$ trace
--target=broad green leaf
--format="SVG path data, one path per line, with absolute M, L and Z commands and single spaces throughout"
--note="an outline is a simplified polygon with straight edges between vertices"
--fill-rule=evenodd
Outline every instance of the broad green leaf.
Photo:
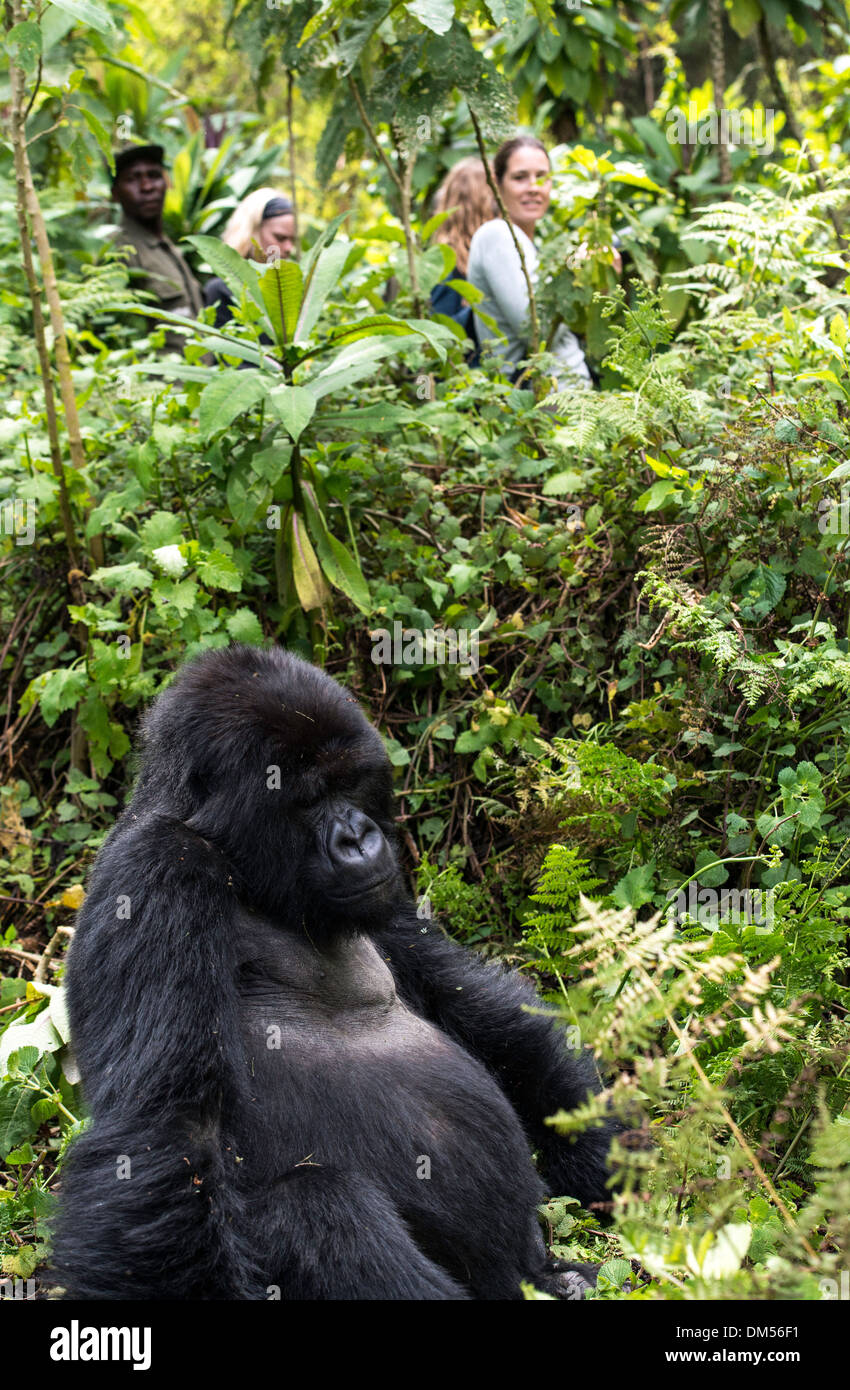
M 230 424 L 234 419 L 257 403 L 268 391 L 268 382 L 261 374 L 233 369 L 218 373 L 204 389 L 200 397 L 199 422 L 201 437 L 206 440 Z
M 148 590 L 153 582 L 153 576 L 149 570 L 135 563 L 131 562 L 126 564 L 98 568 L 90 577 L 90 582 L 125 595 L 135 589 Z
M 217 237 L 199 234 L 187 236 L 182 239 L 193 245 L 216 274 L 237 294 L 242 286 L 246 288 L 254 301 L 261 308 L 265 308 L 260 286 L 260 275 L 253 262 L 241 256 Z
M 195 579 L 189 578 L 176 581 L 164 578 L 156 581 L 151 591 L 154 603 L 160 611 L 167 611 L 170 607 L 177 612 L 181 620 L 196 608 L 198 601 L 199 587 Z
M 35 1128 L 30 1113 L 33 1095 L 33 1091 L 21 1084 L 9 1080 L 0 1085 L 0 1160 L 13 1150 L 20 1142 L 33 1133 Z
M 485 0 L 485 7 L 490 15 L 495 27 L 500 28 L 509 25 L 513 27 L 521 23 L 525 16 L 525 0 Z M 540 17 L 540 9 L 535 11 Z
M 294 336 L 299 341 L 307 340 L 320 314 L 329 293 L 339 279 L 351 248 L 345 243 L 335 243 L 322 251 L 311 271 L 310 279 L 305 288 Z
M 670 495 L 677 492 L 676 484 L 671 479 L 661 479 L 639 497 L 634 504 L 634 510 L 650 512 L 662 506 Z
M 264 303 L 273 327 L 276 339 L 283 346 L 292 341 L 297 323 L 303 288 L 303 280 L 300 266 L 294 261 L 282 260 L 269 266 L 260 278 L 260 287 Z
M 797 827 L 795 821 L 786 819 L 785 815 L 776 816 L 770 812 L 764 812 L 756 819 L 756 827 L 759 833 L 766 841 L 768 845 L 787 845 L 795 836 Z
M 648 454 L 645 454 L 646 462 L 658 476 L 679 479 L 687 478 L 687 470 L 669 463 L 664 460 L 658 460 Z
M 481 302 L 484 297 L 484 292 L 467 280 L 460 278 L 453 278 L 447 282 L 449 287 L 453 289 L 459 293 L 466 301 L 470 305 L 475 305 Z
M 261 370 L 268 380 L 269 375 L 279 380 L 281 374 L 280 362 L 261 349 L 257 349 L 244 340 L 237 342 L 231 338 L 217 337 L 199 339 L 199 344 L 204 350 L 250 363 Z M 180 363 L 177 375 L 181 379 L 187 376 Z M 206 369 L 210 379 L 215 373 L 215 369 Z M 271 325 L 267 324 L 267 331 L 271 334 Z
M 42 50 L 42 35 L 38 24 L 33 20 L 26 20 L 11 27 L 5 36 L 5 47 L 7 52 L 22 70 L 29 75 L 35 73 Z
M 406 245 L 406 241 L 403 229 L 399 226 L 394 225 L 390 223 L 385 223 L 377 226 L 373 226 L 370 230 L 370 239 L 381 241 L 391 241 L 403 247 Z
M 301 268 L 304 279 L 305 294 L 309 285 L 321 252 L 333 241 L 339 228 L 349 215 L 347 211 L 335 217 L 323 231 L 301 261 Z
M 543 489 L 544 494 L 556 496 L 580 492 L 584 482 L 583 475 L 577 471 L 569 469 L 549 476 L 544 484 Z
M 202 349 L 248 361 L 272 373 L 279 373 L 280 365 L 275 358 L 249 345 L 245 340 L 184 315 L 174 314 L 151 305 L 142 306 L 128 302 L 120 307 L 125 312 L 186 328 L 189 334 L 199 340 Z M 132 364 L 127 370 L 147 375 L 159 375 L 189 380 L 210 381 L 217 372 L 213 367 L 190 366 L 184 362 Z M 264 327 L 270 334 L 273 328 L 264 311 Z
M 49 4 L 43 12 L 42 17 L 39 23 L 42 34 L 42 48 L 43 52 L 46 56 L 65 36 L 74 27 L 75 17 Z
M 402 344 L 412 344 L 416 339 L 411 335 L 410 339 L 386 338 L 371 338 L 351 344 L 341 350 L 335 358 L 303 382 L 318 400 L 332 391 L 338 390 L 372 373 L 376 363 L 386 356 L 399 350 Z
M 197 571 L 200 578 L 207 587 L 221 589 L 230 592 L 239 592 L 242 587 L 242 576 L 231 558 L 217 549 L 213 549 L 197 562 Z
M 758 24 L 762 16 L 762 7 L 757 0 L 731 0 L 727 10 L 730 25 L 741 39 L 746 39 Z
M 480 567 L 466 562 L 454 562 L 446 572 L 446 577 L 451 583 L 455 594 L 459 597 L 465 594 L 468 590 L 481 576 Z
M 273 389 L 269 394 L 269 400 L 277 416 L 295 443 L 298 441 L 315 412 L 317 401 L 317 397 L 312 390 L 301 386 L 282 385 Z
M 297 595 L 302 607 L 306 612 L 323 607 L 328 597 L 328 592 L 317 557 L 309 538 L 304 520 L 293 509 L 290 520 L 290 536 L 293 576 Z
M 261 625 L 256 615 L 248 607 L 239 607 L 224 622 L 229 635 L 234 641 L 251 645 L 261 645 L 265 640 Z
M 249 456 L 248 463 L 252 472 L 266 482 L 274 485 L 280 480 L 289 465 L 293 446 L 277 438 L 269 447 L 257 450 Z
M 597 1279 L 605 1279 L 621 1289 L 626 1280 L 631 1278 L 632 1272 L 630 1263 L 621 1257 L 616 1257 L 606 1261 L 599 1270 Z
M 410 319 L 404 321 L 409 331 L 423 336 L 442 362 L 445 360 L 447 348 L 454 340 L 454 335 L 442 326 L 429 319 Z
M 322 561 L 324 571 L 333 584 L 351 600 L 360 611 L 367 615 L 371 613 L 373 605 L 368 585 L 356 560 L 337 537 L 328 531 L 327 543 L 333 556 L 333 562 L 326 556 Z
M 114 155 L 109 134 L 98 118 L 87 107 L 81 106 L 78 109 L 110 165 L 110 167 L 114 167 Z
M 343 593 L 365 614 L 371 612 L 372 604 L 368 586 L 357 562 L 344 546 L 330 531 L 322 514 L 318 499 L 311 484 L 304 482 L 302 488 L 307 518 L 323 571 L 328 580 Z
M 44 1098 L 35 1102 L 31 1108 L 31 1116 L 36 1126 L 39 1126 L 58 1113 L 58 1103 L 48 1098 Z M 13 1155 L 7 1155 L 7 1162 L 14 1161 Z
M 825 805 L 822 797 L 813 797 L 806 801 L 798 803 L 798 817 L 800 826 L 806 830 L 812 830 L 819 824 Z
M 235 522 L 243 532 L 251 525 L 260 507 L 267 504 L 270 497 L 270 491 L 267 486 L 260 484 L 256 476 L 246 468 L 245 460 L 241 460 L 232 468 L 227 482 L 226 495 L 228 506 Z
M 698 880 L 700 888 L 711 888 L 723 885 L 729 878 L 729 869 L 727 865 L 716 863 L 720 857 L 715 851 L 705 849 L 699 851 L 696 857 L 694 868 L 699 871 Z
M 71 668 L 60 668 L 45 672 L 31 681 L 22 698 L 21 711 L 25 714 L 37 700 L 45 722 L 50 728 L 54 725 L 60 714 L 74 707 L 84 696 L 88 683 L 87 675 L 83 667 Z
M 437 34 L 446 34 L 452 26 L 454 19 L 454 0 L 411 0 L 403 6 L 411 16 L 417 19 L 424 27 Z
M 661 129 L 657 123 L 648 116 L 640 116 L 635 118 L 632 124 L 635 130 L 661 164 L 666 166 L 669 172 L 675 171 L 682 163 L 681 151 L 680 146 L 672 144 L 667 137 L 667 132 Z
M 776 607 L 783 597 L 786 589 L 786 580 L 783 574 L 760 562 L 740 586 L 740 603 L 750 617 L 761 620 Z
M 394 431 L 400 426 L 408 425 L 421 426 L 420 412 L 398 402 L 387 403 L 342 410 L 333 413 L 332 422 L 335 430 L 341 428 L 353 429 L 359 434 L 379 434 Z
M 115 32 L 115 26 L 111 17 L 104 8 L 93 0 L 53 0 L 55 7 L 72 16 L 77 20 L 101 33 L 108 34 Z
M 824 370 L 818 370 L 806 371 L 798 375 L 797 380 L 823 380 L 838 387 L 843 391 L 844 388 L 835 373 L 830 370 L 826 369 Z
M 611 897 L 619 908 L 630 907 L 636 911 L 652 900 L 654 890 L 655 864 L 654 859 L 630 870 L 618 880 L 611 892 Z
M 396 740 L 387 736 L 382 735 L 385 747 L 390 761 L 393 766 L 401 767 L 409 765 L 411 760 L 409 752 Z
M 451 216 L 454 209 L 447 208 L 436 213 L 422 225 L 420 236 L 422 244 L 426 244 L 435 231 Z
M 145 520 L 140 529 L 140 538 L 146 555 L 152 555 L 158 548 L 177 544 L 181 541 L 184 523 L 180 517 L 171 512 L 158 510 Z
M 608 182 L 618 184 L 635 187 L 663 195 L 665 191 L 661 186 L 646 176 L 619 169 L 618 171 L 610 175 Z
M 411 330 L 407 321 L 385 314 L 378 314 L 369 316 L 333 330 L 326 339 L 329 346 L 336 347 L 367 337 L 393 335 L 401 337 L 409 335 Z

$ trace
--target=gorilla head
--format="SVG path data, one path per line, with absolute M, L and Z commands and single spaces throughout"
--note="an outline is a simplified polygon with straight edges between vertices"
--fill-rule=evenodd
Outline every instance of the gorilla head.
M 261 650 L 237 647 L 207 652 L 186 666 L 150 710 L 142 729 L 142 769 L 134 808 L 174 817 L 219 850 L 232 868 L 239 898 L 266 912 L 297 920 L 320 934 L 345 924 L 356 930 L 383 920 L 389 907 L 403 895 L 395 853 L 391 769 L 380 736 L 365 719 L 354 698 L 325 673 L 278 648 Z

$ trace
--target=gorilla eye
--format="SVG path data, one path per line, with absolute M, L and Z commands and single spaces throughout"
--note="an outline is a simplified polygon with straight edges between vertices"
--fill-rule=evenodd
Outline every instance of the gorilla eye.
M 358 773 L 352 771 L 347 773 L 342 774 L 334 778 L 334 786 L 336 790 L 346 792 L 352 792 L 356 790 L 360 784 L 361 779 Z

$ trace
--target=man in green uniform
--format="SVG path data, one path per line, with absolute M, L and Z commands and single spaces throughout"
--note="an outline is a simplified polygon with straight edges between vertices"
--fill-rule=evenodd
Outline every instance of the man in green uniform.
M 115 157 L 115 174 L 112 185 L 112 197 L 120 204 L 123 215 L 114 239 L 117 246 L 128 246 L 133 249 L 128 263 L 135 286 L 153 294 L 164 310 L 195 318 L 199 317 L 204 306 L 201 289 L 178 248 L 163 232 L 162 217 L 166 186 L 162 147 L 157 145 L 139 145 L 123 150 Z M 166 349 L 181 352 L 185 338 L 181 331 L 166 329 Z

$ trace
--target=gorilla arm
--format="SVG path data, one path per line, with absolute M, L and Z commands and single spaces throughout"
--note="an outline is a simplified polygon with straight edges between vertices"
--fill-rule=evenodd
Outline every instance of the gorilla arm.
M 69 964 L 69 1003 L 73 1040 L 93 1125 L 72 1147 L 62 1177 L 62 1218 L 56 1238 L 55 1269 L 70 1298 L 241 1298 L 258 1289 L 250 1256 L 237 1239 L 236 1151 L 223 1126 L 239 1095 L 242 1051 L 229 951 L 232 892 L 223 862 L 206 844 L 180 826 L 155 815 L 137 819 L 131 815 L 120 824 L 101 853 L 77 927 Z
M 391 926 L 374 937 L 377 946 L 392 965 L 401 997 L 417 1012 L 440 1027 L 490 1070 L 512 1103 L 541 1159 L 541 1168 L 550 1195 L 571 1195 L 585 1204 L 608 1201 L 606 1158 L 617 1126 L 612 1122 L 582 1131 L 575 1139 L 562 1137 L 543 1121 L 560 1109 L 571 1110 L 585 1102 L 589 1093 L 599 1091 L 599 1081 L 591 1054 L 568 1050 L 561 1029 L 549 1018 L 525 1010 L 524 1005 L 540 1011 L 540 997 L 516 973 L 488 962 L 444 936 L 438 925 L 419 921 L 412 907 L 397 914 Z

